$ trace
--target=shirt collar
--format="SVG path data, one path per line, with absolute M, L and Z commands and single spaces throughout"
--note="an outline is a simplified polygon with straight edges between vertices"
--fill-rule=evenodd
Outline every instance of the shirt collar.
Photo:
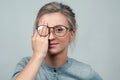
M 42 65 L 43 63 L 43 67 L 45 67 L 48 71 L 55 72 L 59 72 L 57 71 L 61 72 L 66 70 L 71 66 L 72 62 L 70 58 L 69 57 L 67 63 L 66 63 L 62 66 L 58 67 L 50 66 L 48 66 L 44 58 Z

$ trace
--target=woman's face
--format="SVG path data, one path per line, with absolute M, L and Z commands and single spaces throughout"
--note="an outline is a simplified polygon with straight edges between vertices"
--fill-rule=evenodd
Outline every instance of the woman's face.
M 49 41 L 48 48 L 48 54 L 54 55 L 55 54 L 57 54 L 62 52 L 63 53 L 67 53 L 69 43 L 73 37 L 73 32 L 71 35 L 71 33 L 68 29 L 68 31 L 65 35 L 61 37 L 57 36 L 54 34 L 53 33 L 52 29 L 50 33 L 48 36 Z M 67 19 L 66 16 L 65 16 L 62 14 L 57 12 L 55 13 L 44 14 L 44 15 L 40 17 L 38 24 L 39 26 L 41 22 L 41 21 L 45 21 L 46 22 L 48 27 L 55 27 L 57 25 L 63 25 L 69 28 L 69 24 Z

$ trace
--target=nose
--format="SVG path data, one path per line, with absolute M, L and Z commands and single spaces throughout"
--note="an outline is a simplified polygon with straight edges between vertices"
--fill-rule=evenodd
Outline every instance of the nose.
M 48 40 L 49 38 L 49 40 L 53 40 L 55 38 L 53 33 L 53 29 L 50 29 L 49 34 Z

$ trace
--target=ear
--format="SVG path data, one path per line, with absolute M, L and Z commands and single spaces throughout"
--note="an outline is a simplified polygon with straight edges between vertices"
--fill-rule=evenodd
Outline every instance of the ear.
M 75 33 L 76 32 L 72 31 L 70 33 L 70 40 L 69 38 L 70 41 L 69 42 L 73 41 L 75 38 Z

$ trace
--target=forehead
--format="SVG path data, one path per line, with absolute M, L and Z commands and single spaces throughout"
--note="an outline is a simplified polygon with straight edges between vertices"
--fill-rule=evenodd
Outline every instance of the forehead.
M 42 15 L 39 20 L 38 23 L 39 26 L 40 24 L 40 22 L 43 21 L 47 22 L 48 26 L 52 26 L 50 27 L 54 26 L 59 25 L 69 26 L 69 24 L 66 16 L 58 12 L 54 13 L 51 13 Z

